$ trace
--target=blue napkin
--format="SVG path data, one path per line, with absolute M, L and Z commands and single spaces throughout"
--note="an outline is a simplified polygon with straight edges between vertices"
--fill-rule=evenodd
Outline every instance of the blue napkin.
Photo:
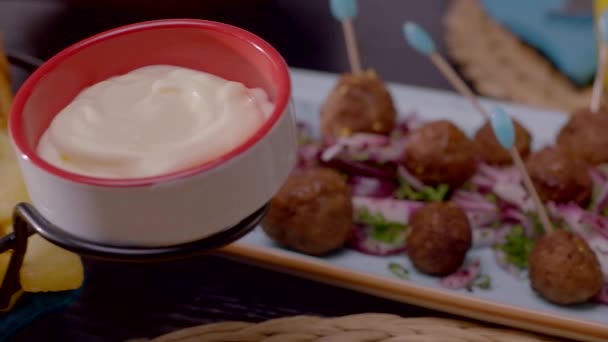
M 482 4 L 487 14 L 525 42 L 542 52 L 556 67 L 563 74 L 579 86 L 585 85 L 593 81 L 597 63 L 595 31 L 592 12 L 590 10 L 587 14 L 575 13 L 568 14 L 561 10 L 566 4 L 567 0 L 482 0 Z
M 76 290 L 44 293 L 24 293 L 16 304 L 9 313 L 0 314 L 0 341 L 6 341 L 21 330 L 25 328 L 31 323 L 45 315 L 64 308 L 71 304 L 80 294 L 83 287 Z

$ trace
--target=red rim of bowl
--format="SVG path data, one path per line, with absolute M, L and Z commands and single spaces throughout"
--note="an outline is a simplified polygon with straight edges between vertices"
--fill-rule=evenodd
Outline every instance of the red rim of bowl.
M 250 32 L 234 26 L 212 21 L 189 19 L 168 19 L 162 20 L 147 21 L 120 27 L 103 32 L 83 40 L 63 50 L 51 58 L 37 69 L 25 82 L 16 95 L 9 116 L 9 132 L 21 155 L 20 158 L 27 158 L 36 166 L 47 172 L 59 177 L 75 182 L 96 186 L 113 187 L 130 187 L 147 186 L 176 180 L 212 169 L 236 157 L 249 149 L 262 139 L 272 128 L 282 115 L 288 105 L 291 91 L 291 86 L 287 64 L 277 50 L 264 40 Z M 175 28 L 177 27 L 200 28 L 225 33 L 239 39 L 244 40 L 255 46 L 270 59 L 278 71 L 278 77 L 277 94 L 273 113 L 254 134 L 235 148 L 219 157 L 192 167 L 177 171 L 156 176 L 139 178 L 117 179 L 92 177 L 70 172 L 56 167 L 48 163 L 38 156 L 26 143 L 24 133 L 22 129 L 23 121 L 23 109 L 33 89 L 45 75 L 56 67 L 66 58 L 90 46 L 111 38 L 139 31 L 160 28 Z

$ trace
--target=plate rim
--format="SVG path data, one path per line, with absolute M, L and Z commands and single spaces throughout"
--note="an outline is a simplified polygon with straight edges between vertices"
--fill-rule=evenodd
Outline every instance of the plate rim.
M 463 294 L 427 287 L 411 282 L 383 277 L 336 266 L 321 259 L 309 258 L 278 249 L 272 249 L 241 242 L 235 242 L 218 250 L 217 255 L 233 260 L 339 287 L 345 288 L 399 302 L 423 307 L 477 320 L 544 334 L 579 340 L 597 341 L 599 342 L 608 340 L 608 325 L 563 316 L 545 312 L 496 302 L 491 300 L 472 297 Z

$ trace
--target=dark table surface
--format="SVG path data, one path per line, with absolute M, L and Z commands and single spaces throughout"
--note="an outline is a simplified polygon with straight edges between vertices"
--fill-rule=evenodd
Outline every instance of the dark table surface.
M 15 341 L 119 341 L 131 338 L 156 336 L 176 329 L 215 321 L 236 320 L 257 322 L 268 319 L 301 314 L 332 316 L 366 312 L 382 312 L 410 316 L 432 315 L 439 316 L 443 314 L 241 264 L 214 256 L 202 256 L 182 261 L 159 264 L 134 265 L 85 260 L 87 286 L 78 301 L 63 311 L 48 315 L 32 324 L 16 337 Z M 348 68 L 340 25 L 330 17 L 327 0 L 187 1 L 99 1 L 0 0 L 0 33 L 9 52 L 45 59 L 68 45 L 93 34 L 116 26 L 149 19 L 184 17 L 217 20 L 240 26 L 258 34 L 276 47 L 291 66 L 341 73 Z M 360 0 L 360 17 L 355 22 L 364 66 L 374 67 L 385 80 L 438 88 L 449 88 L 429 63 L 407 48 L 402 39 L 401 26 L 405 19 L 415 20 L 427 27 L 441 44 L 442 30 L 441 20 L 447 1 Z M 15 90 L 27 75 L 27 70 L 16 66 L 12 70 Z

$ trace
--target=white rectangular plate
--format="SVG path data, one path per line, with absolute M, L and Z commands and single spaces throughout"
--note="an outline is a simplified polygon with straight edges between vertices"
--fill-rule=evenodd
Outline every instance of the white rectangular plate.
M 365 255 L 353 250 L 345 249 L 328 257 L 313 257 L 286 250 L 273 243 L 259 227 L 239 241 L 221 250 L 222 255 L 264 267 L 379 296 L 481 320 L 565 337 L 595 341 L 608 341 L 608 306 L 591 304 L 575 308 L 567 308 L 553 305 L 539 298 L 531 289 L 527 280 L 518 281 L 497 265 L 490 248 L 470 250 L 468 259 L 477 258 L 482 260 L 482 272 L 489 275 L 492 280 L 492 288 L 488 290 L 451 290 L 441 287 L 439 279 L 416 272 L 406 256 L 378 257 Z M 467 100 L 450 92 L 393 84 L 388 85 L 400 114 L 415 111 L 424 120 L 449 119 L 471 136 L 483 121 Z M 319 107 L 335 83 L 337 75 L 303 70 L 292 69 L 293 97 L 298 120 L 308 121 L 318 133 Z M 534 138 L 533 149 L 553 142 L 554 136 L 567 119 L 566 114 L 513 104 L 501 103 L 512 116 L 523 122 L 532 133 Z M 387 266 L 392 260 L 403 265 L 411 272 L 408 280 L 400 279 L 390 272 Z M 483 100 L 484 104 L 490 105 L 497 102 Z

